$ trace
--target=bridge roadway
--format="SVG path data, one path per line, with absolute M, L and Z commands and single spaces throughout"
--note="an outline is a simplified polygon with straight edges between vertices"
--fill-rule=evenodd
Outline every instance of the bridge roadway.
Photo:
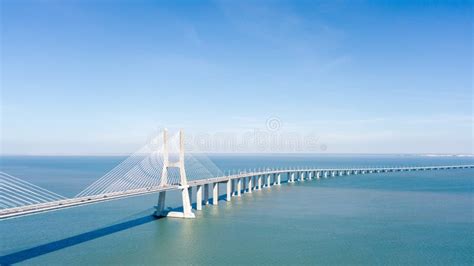
M 196 209 L 201 211 L 203 204 L 209 204 L 209 185 L 212 185 L 212 204 L 217 206 L 219 195 L 219 183 L 226 183 L 226 200 L 230 201 L 233 195 L 240 197 L 242 193 L 252 193 L 252 191 L 281 184 L 282 175 L 286 176 L 286 182 L 291 183 L 300 181 L 348 175 L 410 171 L 440 170 L 474 168 L 474 165 L 451 165 L 449 166 L 404 167 L 387 167 L 336 169 L 320 169 L 316 168 L 304 169 L 268 170 L 257 172 L 248 172 L 231 175 L 205 179 L 193 180 L 188 181 L 188 190 L 191 199 L 193 187 L 196 187 Z M 18 207 L 5 209 L 0 210 L 0 220 L 44 212 L 90 204 L 106 201 L 160 192 L 164 191 L 181 189 L 179 185 L 172 185 L 170 186 L 157 186 L 91 196 L 80 197 Z

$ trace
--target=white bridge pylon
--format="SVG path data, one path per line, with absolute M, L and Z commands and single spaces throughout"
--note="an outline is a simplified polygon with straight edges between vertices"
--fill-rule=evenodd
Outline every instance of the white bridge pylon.
M 168 140 L 168 133 L 167 129 L 164 129 L 163 134 L 163 167 L 161 179 L 161 186 L 165 187 L 169 184 L 167 184 L 169 169 L 176 168 L 179 172 L 179 188 L 181 191 L 183 210 L 182 212 L 174 211 L 169 212 L 165 211 L 165 207 L 166 191 L 159 192 L 158 202 L 154 215 L 160 217 L 167 216 L 165 217 L 186 218 L 195 218 L 195 214 L 192 212 L 192 208 L 188 191 L 188 186 L 186 173 L 185 169 L 184 146 L 184 135 L 182 130 L 179 131 L 179 143 L 178 160 L 174 162 L 170 162 L 170 158 Z

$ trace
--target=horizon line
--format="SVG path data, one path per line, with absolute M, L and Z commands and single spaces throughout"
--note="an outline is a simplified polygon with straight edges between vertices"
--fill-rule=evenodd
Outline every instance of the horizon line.
M 409 152 L 405 153 L 385 152 L 372 153 L 356 152 L 186 152 L 192 154 L 198 154 L 221 155 L 398 155 L 421 156 L 430 156 L 451 157 L 449 156 L 458 157 L 474 157 L 474 153 L 434 153 L 430 152 L 424 153 Z M 91 156 L 103 157 L 108 156 L 128 156 L 134 153 L 132 152 L 128 153 L 83 153 L 79 154 L 71 153 L 8 153 L 0 154 L 0 156 L 52 156 L 68 156 L 72 157 Z

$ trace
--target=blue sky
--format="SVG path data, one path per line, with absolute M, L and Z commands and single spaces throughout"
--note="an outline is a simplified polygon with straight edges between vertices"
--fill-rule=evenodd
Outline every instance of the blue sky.
M 185 128 L 187 135 L 229 133 L 240 135 L 256 130 L 267 130 L 267 119 L 278 119 L 278 132 L 300 137 L 310 134 L 326 147 L 325 152 L 394 153 L 473 153 L 472 83 L 473 79 L 472 2 L 442 1 L 287 1 L 5 1 L 1 1 L 1 84 L 2 154 L 94 154 L 130 152 L 140 145 L 159 127 Z

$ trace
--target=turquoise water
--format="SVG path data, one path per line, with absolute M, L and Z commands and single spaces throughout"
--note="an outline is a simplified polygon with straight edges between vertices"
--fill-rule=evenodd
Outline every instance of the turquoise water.
M 474 169 L 391 173 L 341 177 L 277 186 L 234 199 L 230 202 L 220 201 L 219 207 L 209 206 L 198 212 L 195 220 L 167 219 L 154 219 L 151 215 L 158 195 L 142 196 L 24 217 L 0 222 L 0 264 L 18 263 L 39 265 L 168 264 L 203 264 L 207 265 L 236 264 L 322 264 L 345 265 L 349 264 L 434 265 L 472 265 L 474 261 Z M 1 157 L 1 170 L 66 196 L 73 196 L 121 161 L 124 157 Z M 212 159 L 222 170 L 264 167 L 308 166 L 327 167 L 467 164 L 474 164 L 474 159 L 450 157 L 332 155 L 322 156 L 308 155 L 234 156 L 213 155 Z M 171 193 L 167 199 L 170 207 L 179 206 L 178 193 Z

